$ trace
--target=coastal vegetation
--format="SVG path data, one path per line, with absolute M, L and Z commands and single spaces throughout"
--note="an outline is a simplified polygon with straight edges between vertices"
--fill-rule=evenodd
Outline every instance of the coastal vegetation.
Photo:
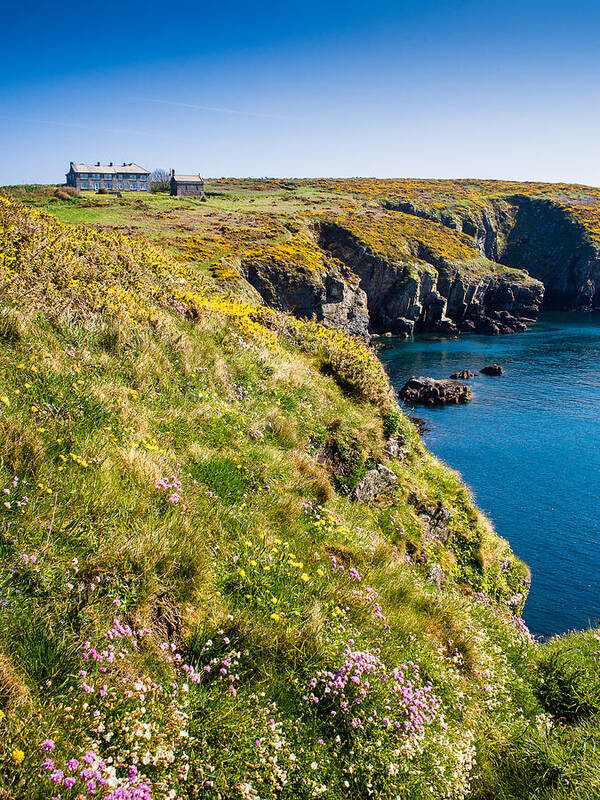
M 345 268 L 340 260 L 319 246 L 318 225 L 335 220 L 376 254 L 395 259 L 419 246 L 442 258 L 482 258 L 467 235 L 436 221 L 373 205 L 380 182 L 294 182 L 220 182 L 206 203 L 168 198 L 56 197 L 53 189 L 18 187 L 0 197 L 0 425 L 4 442 L 0 464 L 0 796 L 8 800 L 170 800 L 199 797 L 217 800 L 410 798 L 498 800 L 600 797 L 600 633 L 594 629 L 539 643 L 519 618 L 529 581 L 528 570 L 477 508 L 460 477 L 426 451 L 413 424 L 399 407 L 378 357 L 363 341 L 339 330 L 269 308 L 243 275 L 251 262 L 312 275 Z M 368 495 L 365 490 L 385 468 L 386 483 Z M 399 220 L 395 241 L 388 219 Z

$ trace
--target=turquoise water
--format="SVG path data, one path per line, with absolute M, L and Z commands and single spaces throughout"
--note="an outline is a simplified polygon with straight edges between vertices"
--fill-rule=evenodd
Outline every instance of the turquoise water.
M 380 355 L 397 389 L 412 375 L 445 378 L 464 367 L 474 372 L 495 360 L 506 368 L 501 377 L 478 376 L 468 382 L 476 394 L 470 405 L 437 409 L 415 408 L 415 415 L 425 420 L 430 430 L 423 436 L 428 447 L 449 465 L 459 471 L 476 496 L 477 503 L 493 521 L 498 533 L 509 540 L 515 552 L 527 562 L 532 572 L 532 586 L 523 616 L 534 633 L 545 636 L 572 629 L 579 629 L 600 621 L 600 510 L 598 503 L 600 484 L 600 315 L 547 313 L 526 333 L 504 336 L 468 336 L 453 340 L 422 336 L 411 340 L 392 340 Z

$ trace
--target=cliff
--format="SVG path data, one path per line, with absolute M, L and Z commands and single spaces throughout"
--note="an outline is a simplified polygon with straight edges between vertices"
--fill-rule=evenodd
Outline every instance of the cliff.
M 551 309 L 590 311 L 600 308 L 600 204 L 594 194 L 591 199 L 578 193 L 575 197 L 556 191 L 548 197 L 523 194 L 507 194 L 502 197 L 481 195 L 477 203 L 457 206 L 450 202 L 446 205 L 389 200 L 383 200 L 383 206 L 437 222 L 471 237 L 481 254 L 494 261 L 524 271 L 544 284 L 544 306 Z
M 268 305 L 301 318 L 311 318 L 364 338 L 370 333 L 411 334 L 422 331 L 435 331 L 448 334 L 462 332 L 509 333 L 524 329 L 536 316 L 543 294 L 543 285 L 520 270 L 498 265 L 482 255 L 470 237 L 446 229 L 441 225 L 394 211 L 361 211 L 333 217 L 315 217 L 311 224 L 287 236 L 283 242 L 254 247 L 240 254 L 240 272 Z
M 466 237 L 460 238 L 456 235 L 444 237 L 433 225 L 425 225 L 415 232 L 413 222 L 406 215 L 390 212 L 376 221 L 376 235 L 372 237 L 373 221 L 357 216 L 340 220 L 325 221 L 318 224 L 319 243 L 360 277 L 360 287 L 366 292 L 371 326 L 376 333 L 410 334 L 422 331 L 435 331 L 451 334 L 459 332 L 508 333 L 525 329 L 527 324 L 535 319 L 543 294 L 543 285 L 516 269 L 505 269 L 480 256 L 475 247 Z
M 360 285 L 359 277 L 338 260 L 319 250 L 310 238 L 303 239 L 293 238 L 282 245 L 268 245 L 243 254 L 240 259 L 240 272 L 268 306 L 289 313 L 301 319 L 311 319 L 363 338 L 369 337 L 369 313 L 367 297 Z

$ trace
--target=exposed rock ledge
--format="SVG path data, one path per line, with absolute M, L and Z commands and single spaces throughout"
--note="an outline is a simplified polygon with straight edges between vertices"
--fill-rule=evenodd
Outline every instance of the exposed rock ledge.
M 502 198 L 488 197 L 473 206 L 451 206 L 445 209 L 413 202 L 385 201 L 384 207 L 440 223 L 448 228 L 470 235 L 481 254 L 496 262 L 526 271 L 541 282 L 545 285 L 544 306 L 552 309 L 589 311 L 600 310 L 600 240 L 592 235 L 573 213 L 578 204 L 563 197 L 564 203 L 559 199 L 515 195 Z
M 371 500 L 397 483 L 397 476 L 392 470 L 382 464 L 378 464 L 376 469 L 369 470 L 356 487 L 354 491 L 354 499 L 364 502 Z

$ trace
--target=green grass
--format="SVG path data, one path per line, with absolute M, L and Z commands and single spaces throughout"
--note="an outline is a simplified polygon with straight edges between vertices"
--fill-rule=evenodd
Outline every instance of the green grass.
M 505 606 L 510 596 L 524 587 L 527 571 L 477 508 L 457 475 L 426 452 L 411 422 L 398 410 L 380 367 L 363 345 L 314 325 L 229 299 L 218 286 L 139 242 L 66 228 L 10 204 L 4 209 L 3 269 L 11 276 L 0 317 L 0 492 L 0 587 L 0 790 L 11 800 L 110 798 L 110 787 L 87 788 L 78 767 L 75 787 L 58 786 L 44 760 L 70 775 L 67 763 L 93 750 L 93 769 L 113 784 L 127 787 L 132 764 L 157 798 L 233 798 L 354 800 L 358 798 L 574 798 L 598 796 L 599 683 L 595 630 L 538 645 Z M 397 485 L 369 503 L 354 502 L 350 492 L 368 469 L 382 461 L 397 474 Z M 437 508 L 449 512 L 447 537 L 432 536 L 431 515 Z M 325 690 L 327 680 L 347 669 L 355 677 L 339 695 Z M 404 453 L 398 460 L 384 454 L 389 436 L 401 435 Z M 427 717 L 413 727 L 407 712 L 414 703 L 429 702 Z M 438 564 L 444 573 L 440 590 L 428 578 Z M 117 292 L 124 302 L 111 308 L 106 298 Z M 406 677 L 409 704 L 398 691 Z M 44 753 L 47 738 L 56 748 Z

